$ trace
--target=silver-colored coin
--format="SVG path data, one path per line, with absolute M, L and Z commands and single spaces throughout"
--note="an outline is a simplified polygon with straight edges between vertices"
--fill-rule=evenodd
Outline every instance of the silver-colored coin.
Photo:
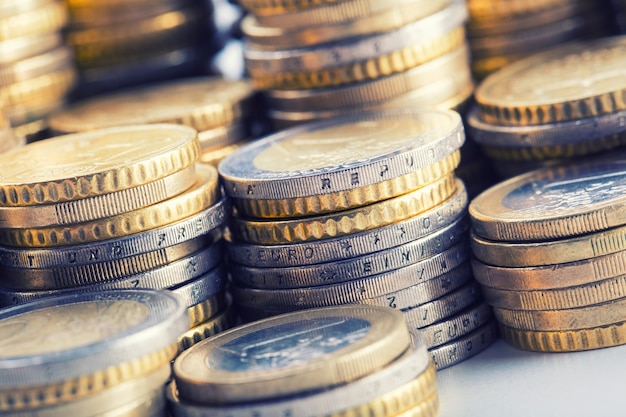
M 429 211 L 395 224 L 342 237 L 322 240 L 312 243 L 308 242 L 284 245 L 259 245 L 229 242 L 226 246 L 229 256 L 229 260 L 237 264 L 260 268 L 285 268 L 317 264 L 348 259 L 391 248 L 423 238 L 458 221 L 465 213 L 468 201 L 464 186 L 459 186 L 448 200 Z
M 45 52 L 63 45 L 63 40 L 60 33 L 55 32 L 16 38 L 0 41 L 0 65 L 9 65 L 13 63 Z
M 557 146 L 590 141 L 622 133 L 626 130 L 626 111 L 606 114 L 572 121 L 538 125 L 513 127 L 493 125 L 482 121 L 477 107 L 473 107 L 466 118 L 469 136 L 481 145 L 497 147 L 518 148 L 552 146 Z
M 464 336 L 485 324 L 493 320 L 493 314 L 491 308 L 485 303 L 481 303 L 443 321 L 420 329 L 421 336 L 425 339 L 428 349 L 435 348 Z
M 63 246 L 52 249 L 17 249 L 0 246 L 0 264 L 13 268 L 60 268 L 114 260 L 149 252 L 172 246 L 210 233 L 225 224 L 227 204 L 224 198 L 217 203 L 202 212 L 170 225 L 121 238 L 113 239 L 81 245 Z
M 467 217 L 463 217 L 456 222 L 444 228 L 424 237 L 402 245 L 361 256 L 335 262 L 329 262 L 308 266 L 300 266 L 289 268 L 254 268 L 231 263 L 229 268 L 232 280 L 236 285 L 264 289 L 276 289 L 309 287 L 332 284 L 354 280 L 380 274 L 417 263 L 424 265 L 430 262 L 430 258 L 443 252 L 462 241 L 466 241 L 469 224 Z
M 25 81 L 52 72 L 63 69 L 72 65 L 72 55 L 71 50 L 67 47 L 58 47 L 50 51 L 21 60 L 9 65 L 0 66 L 0 86 L 9 86 L 10 84 Z
M 413 338 L 414 343 L 410 353 L 404 355 L 392 363 L 376 372 L 352 382 L 332 389 L 308 395 L 294 396 L 287 399 L 266 401 L 258 403 L 232 405 L 215 407 L 207 405 L 200 406 L 180 400 L 175 383 L 170 383 L 166 389 L 166 395 L 173 413 L 177 417 L 266 417 L 285 416 L 312 417 L 332 414 L 339 411 L 356 407 L 369 399 L 373 400 L 411 381 L 426 370 L 430 359 L 422 340 L 418 336 Z
M 425 110 L 389 110 L 374 112 L 365 112 L 301 127 L 292 128 L 253 142 L 223 160 L 218 169 L 223 180 L 225 194 L 237 199 L 282 199 L 322 195 L 376 184 L 412 173 L 417 169 L 431 166 L 460 148 L 465 139 L 460 115 L 451 111 Z M 389 139 L 385 144 L 380 141 L 381 134 Z M 351 129 L 351 136 L 345 135 Z
M 381 274 L 361 279 L 314 287 L 286 289 L 262 289 L 233 286 L 232 291 L 236 303 L 244 307 L 262 310 L 292 311 L 301 309 L 355 303 L 362 303 L 369 299 L 385 295 L 437 277 L 468 260 L 470 254 L 468 245 L 463 242 L 437 255 L 418 263 Z
M 0 310 L 0 390 L 5 390 L 49 384 L 91 374 L 118 364 L 140 358 L 170 346 L 188 327 L 189 321 L 186 309 L 175 296 L 165 292 L 144 290 L 118 291 L 78 294 L 49 298 L 22 305 Z
M 438 370 L 446 368 L 459 363 L 474 356 L 483 351 L 497 340 L 498 335 L 497 326 L 494 320 L 460 339 L 455 340 L 451 342 L 430 350 L 433 359 Z
M 192 279 L 173 287 L 168 288 L 187 308 L 198 304 L 212 297 L 225 289 L 227 282 L 227 270 L 223 267 L 219 266 L 196 278 Z
M 404 48 L 440 38 L 463 24 L 469 16 L 464 1 L 456 1 L 449 6 L 436 13 L 393 31 L 366 37 L 361 37 L 313 47 L 279 51 L 271 51 L 261 48 L 255 48 L 249 43 L 244 51 L 246 69 L 252 77 L 280 73 L 295 73 L 307 71 L 316 71 L 359 62 L 389 54 Z

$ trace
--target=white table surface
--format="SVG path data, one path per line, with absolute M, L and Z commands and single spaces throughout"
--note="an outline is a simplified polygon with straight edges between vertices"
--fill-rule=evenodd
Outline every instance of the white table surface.
M 466 361 L 438 373 L 440 400 L 439 417 L 496 417 L 526 417 L 561 416 L 574 417 L 579 416 L 592 417 L 626 416 L 626 346 L 621 346 L 584 352 L 566 353 L 540 353 L 528 352 L 512 348 L 500 339 L 485 351 Z

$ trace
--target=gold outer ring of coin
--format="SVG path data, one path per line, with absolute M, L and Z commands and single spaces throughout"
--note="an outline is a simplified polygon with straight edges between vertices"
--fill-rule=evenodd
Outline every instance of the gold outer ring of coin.
M 57 31 L 63 27 L 68 21 L 68 14 L 66 6 L 63 2 L 56 1 L 52 1 L 47 4 L 31 11 L 1 18 L 0 19 L 0 41 L 27 36 L 38 35 L 44 33 Z
M 605 326 L 622 321 L 626 319 L 626 298 L 620 299 L 599 304 L 569 309 L 559 310 L 511 310 L 498 307 L 493 308 L 494 314 L 499 322 L 509 327 L 522 330 L 545 331 L 552 331 L 575 330 Z
M 526 242 L 559 239 L 593 233 L 622 226 L 626 223 L 626 198 L 613 190 L 605 199 L 584 204 L 578 201 L 554 209 L 544 199 L 536 203 L 530 202 L 528 207 L 514 208 L 515 203 L 507 203 L 506 198 L 523 187 L 532 186 L 533 192 L 540 194 L 553 183 L 570 182 L 579 175 L 582 181 L 586 178 L 597 178 L 597 174 L 617 173 L 625 164 L 611 166 L 612 171 L 590 171 L 601 164 L 595 164 L 585 170 L 585 165 L 566 168 L 557 167 L 541 171 L 534 171 L 499 183 L 477 197 L 470 203 L 469 208 L 474 233 L 479 236 L 496 241 Z M 563 194 L 563 199 L 577 192 L 568 189 L 569 194 Z M 532 215 L 525 209 L 532 207 Z M 570 185 L 570 187 L 583 187 L 583 185 Z
M 570 287 L 586 285 L 626 275 L 626 251 L 622 250 L 614 253 L 588 259 L 572 262 L 536 267 L 500 267 L 485 264 L 475 259 L 471 260 L 475 279 L 482 285 L 496 290 L 509 291 L 537 291 L 563 289 Z
M 224 403 L 252 401 L 333 386 L 351 381 L 368 374 L 390 363 L 410 348 L 410 335 L 401 313 L 390 309 L 356 305 L 310 310 L 278 316 L 235 328 L 208 339 L 181 354 L 174 363 L 173 368 L 181 400 L 200 403 Z M 284 365 L 268 367 L 264 369 L 239 370 L 235 372 L 210 366 L 209 355 L 221 346 L 245 336 L 305 321 L 314 323 L 325 319 L 354 320 L 367 326 L 364 334 L 347 344 L 309 360 L 290 362 Z M 311 329 L 306 332 L 316 331 Z
M 358 19 L 345 22 L 340 25 L 325 25 L 288 29 L 283 29 L 279 27 L 267 27 L 260 25 L 253 15 L 246 16 L 241 23 L 241 29 L 249 42 L 264 48 L 273 50 L 292 49 L 316 45 L 328 42 L 332 42 L 348 38 L 392 31 L 442 9 L 450 4 L 450 0 L 436 0 L 428 2 L 426 6 L 419 7 L 414 4 L 402 4 L 397 7 L 384 10 L 376 14 Z
M 485 79 L 476 90 L 475 96 L 485 122 L 510 126 L 534 125 L 568 121 L 626 110 L 626 87 L 624 66 L 626 45 L 626 37 L 615 37 L 585 42 L 575 42 L 537 54 L 510 65 Z M 585 74 L 594 74 L 593 79 L 584 76 L 581 71 Z
M 626 274 L 621 276 L 594 282 L 588 284 L 558 289 L 519 291 L 503 290 L 485 286 L 481 287 L 484 298 L 491 306 L 512 310 L 554 310 L 573 309 L 617 300 L 626 297 Z
M 121 237 L 164 226 L 175 222 L 204 210 L 215 203 L 220 198 L 220 190 L 218 186 L 218 178 L 216 169 L 208 165 L 197 165 L 196 169 L 198 173 L 196 184 L 190 189 L 175 197 L 147 207 L 112 217 L 64 226 L 21 229 L 0 229 L 0 242 L 10 246 L 25 247 L 50 247 L 79 244 Z
M 394 416 L 395 417 L 434 417 L 438 415 L 439 411 L 439 399 L 438 394 L 435 393 L 426 399 L 409 410 L 403 412 Z
M 67 225 L 111 217 L 152 205 L 176 196 L 190 188 L 196 182 L 196 173 L 194 164 L 190 166 L 161 179 L 135 187 L 102 195 L 58 203 L 33 206 L 15 207 L 0 207 L 0 223 L 3 228 L 32 228 L 59 225 Z
M 218 312 L 222 311 L 227 304 L 224 290 L 219 292 L 220 293 L 215 294 L 207 299 L 189 307 L 187 310 L 190 322 L 190 329 L 206 321 L 215 316 Z
M 0 206 L 30 206 L 68 201 L 105 194 L 134 187 L 160 179 L 192 165 L 199 155 L 200 149 L 195 130 L 185 126 L 169 125 L 143 125 L 122 127 L 60 137 L 40 142 L 0 155 L 0 163 L 3 167 L 0 177 Z
M 484 17 L 490 19 L 503 18 L 518 14 L 534 13 L 542 10 L 560 6 L 570 0 L 510 0 L 505 2 L 490 0 L 468 0 L 467 4 L 472 17 L 479 19 Z
M 288 199 L 273 200 L 265 199 L 232 199 L 232 203 L 236 206 L 238 213 L 243 216 L 249 216 L 259 218 L 278 218 L 301 217 L 328 213 L 356 208 L 392 198 L 410 192 L 437 181 L 451 174 L 460 162 L 460 151 L 457 150 L 435 164 L 416 170 L 412 173 L 376 184 L 329 194 Z
M 172 344 L 164 349 L 137 359 L 114 366 L 90 375 L 86 375 L 50 385 L 24 388 L 18 388 L 7 391 L 0 391 L 0 410 L 11 411 L 25 410 L 57 405 L 81 399 L 104 391 L 128 381 L 140 378 L 155 371 L 175 358 L 177 351 L 177 344 Z
M 519 330 L 500 324 L 500 334 L 505 341 L 516 348 L 532 351 L 547 352 L 571 352 L 598 349 L 626 344 L 626 321 L 622 321 L 605 326 L 601 326 L 593 328 L 564 331 L 537 331 Z
M 50 126 L 53 131 L 60 133 L 82 132 L 122 125 L 153 123 L 172 123 L 190 126 L 200 132 L 228 125 L 248 116 L 253 111 L 254 91 L 250 82 L 226 80 L 218 77 L 198 77 L 179 81 L 174 81 L 146 87 L 138 87 L 122 93 L 117 93 L 88 100 L 56 114 L 50 118 Z
M 398 222 L 428 210 L 446 200 L 459 185 L 452 174 L 441 179 L 412 192 L 394 198 L 362 207 L 341 212 L 307 218 L 291 220 L 261 221 L 245 220 L 234 217 L 230 231 L 241 241 L 260 244 L 283 244 L 308 241 L 348 235 L 361 231 L 368 230 Z
M 230 303 L 222 310 L 222 311 L 202 322 L 197 324 L 181 335 L 177 340 L 179 354 L 184 351 L 190 348 L 199 342 L 233 327 L 236 321 L 235 319 L 236 315 L 235 311 Z
M 315 71 L 294 73 L 290 72 L 267 75 L 252 75 L 252 81 L 257 89 L 312 89 L 337 86 L 381 78 L 394 74 L 401 73 L 424 64 L 455 50 L 463 45 L 465 38 L 465 31 L 464 27 L 458 27 L 442 37 L 434 40 L 424 42 L 394 51 L 389 54 L 380 56 L 363 61 L 355 62 L 348 65 Z
M 66 94 L 77 79 L 77 71 L 72 67 L 67 67 L 37 77 L 2 86 L 0 86 L 0 101 L 3 101 L 8 108 L 21 105 L 26 105 L 31 101 L 36 102 L 48 98 L 53 99 L 62 95 Z

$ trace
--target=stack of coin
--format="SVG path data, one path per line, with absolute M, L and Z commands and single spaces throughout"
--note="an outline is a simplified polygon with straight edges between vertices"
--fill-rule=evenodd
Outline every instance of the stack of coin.
M 285 130 L 243 147 L 221 162 L 218 169 L 236 212 L 229 226 L 232 242 L 228 244 L 233 297 L 244 320 L 301 309 L 355 303 L 389 306 L 402 311 L 411 327 L 423 329 L 429 350 L 455 352 L 454 361 L 436 364 L 443 367 L 476 353 L 491 340 L 493 330 L 488 306 L 482 304 L 478 287 L 471 277 L 466 216 L 467 197 L 463 183 L 453 176 L 464 135 L 460 115 L 451 111 L 399 111 L 387 110 L 343 117 Z
M 216 166 L 219 161 L 251 138 L 258 135 L 256 94 L 248 81 L 234 81 L 216 77 L 197 77 L 186 79 L 148 85 L 101 96 L 75 103 L 72 107 L 52 116 L 49 121 L 52 132 L 60 134 L 81 132 L 117 126 L 151 123 L 175 123 L 187 125 L 198 131 L 201 149 L 200 161 Z
M 482 285 L 486 300 L 493 306 L 504 337 L 512 345 L 525 349 L 543 351 L 577 351 L 626 344 L 626 247 L 624 238 L 626 223 L 626 159 L 611 162 L 574 164 L 561 167 L 538 170 L 506 181 L 488 190 L 472 201 L 469 210 L 473 225 L 472 248 L 476 259 L 473 264 L 475 277 Z
M 476 90 L 477 108 L 471 111 L 467 119 L 469 132 L 472 138 L 482 146 L 485 153 L 491 157 L 494 167 L 502 177 L 510 177 L 547 165 L 555 165 L 573 158 L 587 157 L 611 151 L 626 144 L 626 104 L 622 98 L 626 85 L 626 36 L 569 44 L 533 56 L 506 67 L 488 77 Z
M 436 107 L 450 109 L 465 101 L 472 93 L 473 85 L 470 72 L 464 25 L 467 18 L 467 10 L 463 0 L 356 0 L 311 2 L 299 0 L 242 0 L 240 4 L 253 14 L 242 21 L 242 29 L 247 38 L 244 56 L 248 73 L 257 87 L 265 90 L 271 117 L 277 127 L 291 126 L 295 124 L 373 108 Z
M 222 248 L 218 240 L 226 214 L 219 187 L 216 168 L 206 165 L 194 165 L 200 153 L 196 131 L 186 126 L 161 124 L 121 127 L 63 136 L 28 145 L 0 155 L 0 260 L 0 301 L 4 306 L 59 294 L 126 288 L 172 289 L 188 309 L 192 324 L 198 332 L 223 327 L 230 315 L 221 315 L 220 327 L 211 321 L 225 306 L 225 269 L 222 263 Z
M 114 89 L 153 81 L 196 74 L 203 72 L 208 56 L 219 47 L 211 43 L 216 40 L 212 2 L 203 0 L 111 0 L 104 2 L 96 0 L 67 0 L 70 12 L 70 24 L 66 39 L 68 44 L 73 48 L 77 65 L 80 71 L 79 87 L 75 94 L 79 98 Z
M 163 388 L 171 375 L 170 361 L 177 353 L 176 338 L 189 325 L 185 309 L 175 297 L 164 292 L 142 290 L 122 291 L 61 296 L 0 310 L 0 415 L 21 417 L 50 416 L 94 417 L 99 416 L 163 416 L 166 410 Z
M 61 0 L 7 0 L 0 3 L 0 99 L 3 103 L 2 109 L 21 140 L 36 140 L 46 128 L 45 117 L 54 110 L 62 106 L 66 95 L 74 83 L 76 76 L 70 49 L 64 46 L 60 31 L 67 22 L 67 8 Z
M 470 20 L 467 31 L 472 53 L 472 67 L 474 75 L 480 79 L 506 65 L 528 56 L 570 41 L 610 35 L 616 31 L 616 24 L 609 1 L 563 0 L 467 0 L 470 13 Z
M 308 417 L 338 415 L 375 415 L 380 417 L 403 416 L 435 417 L 439 408 L 435 369 L 422 341 L 408 330 L 401 314 L 389 308 L 353 305 L 312 310 L 275 317 L 227 331 L 195 346 L 177 358 L 173 366 L 174 381 L 165 389 L 173 417 L 194 416 L 232 417 L 255 416 L 261 417 L 280 416 Z

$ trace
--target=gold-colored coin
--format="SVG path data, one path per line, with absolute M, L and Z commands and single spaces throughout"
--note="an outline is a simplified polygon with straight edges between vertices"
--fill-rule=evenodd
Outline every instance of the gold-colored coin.
M 66 6 L 63 2 L 57 1 L 51 1 L 44 5 L 36 8 L 30 11 L 3 17 L 0 18 L 0 41 L 22 37 L 37 35 L 44 33 L 56 31 L 60 29 L 67 23 L 68 15 Z
M 48 127 L 48 123 L 46 119 L 37 120 L 13 127 L 13 131 L 18 139 L 24 143 L 30 143 L 48 137 L 47 133 Z
M 218 149 L 203 151 L 198 162 L 203 163 L 217 167 L 222 160 L 236 151 L 248 142 L 244 141 L 243 142 L 237 143 L 223 147 Z
M 546 352 L 568 352 L 589 350 L 621 345 L 626 344 L 626 320 L 612 324 L 593 328 L 564 331 L 537 331 L 519 330 L 500 324 L 500 333 L 504 340 L 516 348 L 533 351 Z
M 519 61 L 489 76 L 476 90 L 476 99 L 482 111 L 482 117 L 488 123 L 515 126 L 543 124 L 573 120 L 611 113 L 626 109 L 626 101 L 623 94 L 626 89 L 626 37 L 621 36 L 586 42 L 576 42 L 547 51 Z
M 188 349 L 199 342 L 224 331 L 232 327 L 235 323 L 235 311 L 230 304 L 218 314 L 202 322 L 197 324 L 181 335 L 178 340 L 178 347 L 179 353 Z
M 461 185 L 456 182 L 454 175 L 449 175 L 437 181 L 404 195 L 366 206 L 341 212 L 318 216 L 292 220 L 260 221 L 246 220 L 239 218 L 233 219 L 231 231 L 240 241 L 261 244 L 283 244 L 308 241 L 348 235 L 361 231 L 373 229 L 401 221 L 425 211 L 441 203 L 451 196 L 455 189 Z
M 30 102 L 38 102 L 45 98 L 54 99 L 67 93 L 76 80 L 77 74 L 73 66 L 58 70 L 30 79 L 6 85 L 0 87 L 0 100 L 4 102 L 8 108 L 21 105 L 26 105 Z
M 467 4 L 471 15 L 473 19 L 494 19 L 510 17 L 516 15 L 534 13 L 544 10 L 560 6 L 568 2 L 570 0 L 508 0 L 504 1 L 498 0 L 468 0 Z
M 59 226 L 23 229 L 0 229 L 0 242 L 10 246 L 27 247 L 50 247 L 79 244 L 121 237 L 164 226 L 175 222 L 204 210 L 216 202 L 220 196 L 217 172 L 214 168 L 208 165 L 196 165 L 198 176 L 195 184 L 192 188 L 177 196 L 153 205 L 112 217 L 64 226 Z
M 217 151 L 230 146 L 240 144 L 250 138 L 250 135 L 248 127 L 245 121 L 236 121 L 230 124 L 199 132 L 198 137 L 200 142 L 202 154 L 211 151 Z
M 173 123 L 187 125 L 201 132 L 231 124 L 238 120 L 248 116 L 252 110 L 254 92 L 250 83 L 245 81 L 232 81 L 217 77 L 200 77 L 137 88 L 85 101 L 55 115 L 50 120 L 50 128 L 56 132 L 73 133 L 116 126 L 153 123 Z
M 576 308 L 559 310 L 511 310 L 498 307 L 494 307 L 494 314 L 499 322 L 506 326 L 522 330 L 545 331 L 552 331 L 575 330 L 605 326 L 626 320 L 626 298 L 620 299 L 599 304 Z
M 82 198 L 98 196 L 146 184 L 165 177 L 190 166 L 199 156 L 199 146 L 195 131 L 188 127 L 172 125 L 148 125 L 107 129 L 95 132 L 64 136 L 36 143 L 0 155 L 0 206 L 30 206 L 76 200 Z
M 196 345 L 182 353 L 176 360 L 173 368 L 181 401 L 217 404 L 252 401 L 310 391 L 348 383 L 388 365 L 410 348 L 410 335 L 405 321 L 401 313 L 392 309 L 367 306 L 352 305 L 303 311 L 274 317 L 239 327 L 219 334 Z
M 317 71 L 301 72 L 275 73 L 267 75 L 252 75 L 252 81 L 257 89 L 311 89 L 337 86 L 381 78 L 406 71 L 433 60 L 459 48 L 465 43 L 465 29 L 460 26 L 443 36 L 443 37 L 415 44 L 388 54 L 342 66 Z
M 225 294 L 224 292 L 220 292 L 199 303 L 192 306 L 188 307 L 187 311 L 190 319 L 190 327 L 192 328 L 206 321 L 215 316 L 218 312 L 222 311 L 227 304 Z
M 394 416 L 396 417 L 434 417 L 438 415 L 439 411 L 439 398 L 436 392 L 422 402 L 416 405 L 411 409 Z

